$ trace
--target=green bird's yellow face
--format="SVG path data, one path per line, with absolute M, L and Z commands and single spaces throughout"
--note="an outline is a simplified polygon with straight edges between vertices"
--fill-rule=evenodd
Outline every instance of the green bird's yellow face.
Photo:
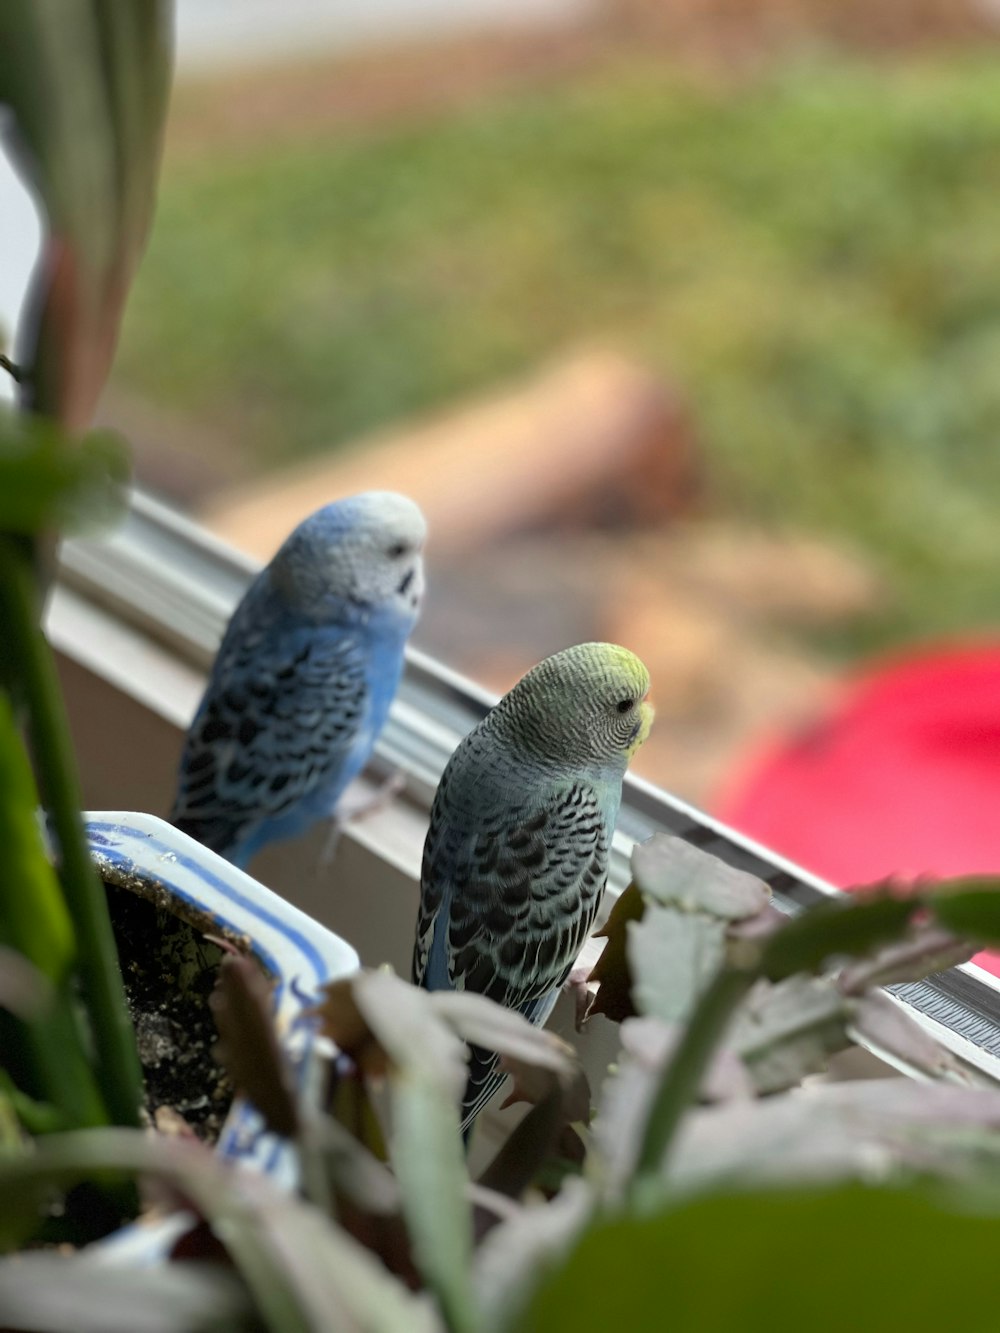
M 608 766 L 623 770 L 650 732 L 654 710 L 646 698 L 650 684 L 648 670 L 632 652 L 616 644 L 592 643 L 571 647 L 544 660 L 517 683 L 498 707 L 505 712 L 518 740 L 529 753 L 554 764 Z

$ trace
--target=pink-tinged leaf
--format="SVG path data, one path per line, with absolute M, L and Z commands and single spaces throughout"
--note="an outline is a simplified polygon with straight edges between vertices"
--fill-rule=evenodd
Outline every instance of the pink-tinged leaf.
M 914 1072 L 931 1077 L 974 1086 L 974 1081 L 967 1068 L 885 992 L 874 990 L 863 997 L 857 1006 L 851 1028 L 852 1035 L 863 1040 L 875 1053 L 900 1062 Z
M 232 1333 L 259 1333 L 260 1324 L 247 1291 L 234 1273 L 202 1262 L 131 1268 L 102 1262 L 89 1252 L 75 1255 L 35 1253 L 0 1261 L 0 1305 L 5 1329 L 44 1330 L 48 1333 L 178 1333 L 214 1333 L 223 1328 Z
M 357 975 L 326 984 L 322 989 L 325 998 L 309 1012 L 320 1020 L 320 1030 L 345 1054 L 349 1057 L 365 1077 L 379 1079 L 385 1076 L 390 1059 L 357 1004 L 354 989 Z
M 211 1224 L 244 1281 L 266 1326 L 290 1333 L 309 1333 L 328 1328 L 360 1333 L 441 1333 L 426 1301 L 411 1296 L 372 1255 L 317 1209 L 282 1190 L 264 1176 L 228 1167 L 200 1146 L 126 1130 L 92 1130 L 40 1138 L 33 1153 L 20 1158 L 0 1158 L 0 1196 L 6 1202 L 37 1194 L 49 1186 L 70 1184 L 99 1172 L 154 1177 L 184 1199 Z
M 682 1031 L 678 1025 L 668 1025 L 655 1017 L 629 1019 L 621 1025 L 622 1055 L 604 1085 L 593 1131 L 609 1186 L 615 1190 L 629 1179 L 636 1164 L 642 1134 L 663 1069 L 675 1050 Z M 745 1065 L 733 1051 L 720 1047 L 702 1080 L 699 1096 L 705 1102 L 738 1100 L 745 1101 L 753 1097 L 753 1087 Z
M 636 884 L 646 899 L 687 912 L 697 912 L 726 921 L 738 921 L 754 916 L 766 907 L 771 893 L 761 879 L 736 869 L 678 837 L 658 834 L 633 849 L 632 868 Z
M 681 1022 L 688 1016 L 705 987 L 721 966 L 725 951 L 725 921 L 699 912 L 688 912 L 654 903 L 649 905 L 641 921 L 627 927 L 627 954 L 632 984 L 632 1000 L 641 1014 L 657 1017 L 666 1022 Z
M 869 894 L 834 898 L 823 901 L 788 920 L 786 924 L 760 941 L 756 970 L 772 981 L 778 981 L 799 972 L 817 972 L 835 959 L 865 955 L 900 937 L 920 907 L 919 900 L 898 898 L 880 891 Z
M 975 950 L 975 946 L 938 926 L 932 924 L 918 927 L 907 937 L 880 950 L 871 957 L 849 965 L 840 973 L 838 984 L 844 995 L 860 995 L 872 988 L 921 979 L 934 973 L 967 961 Z
M 432 1008 L 464 1041 L 498 1052 L 512 1073 L 519 1067 L 570 1077 L 579 1065 L 573 1048 L 555 1034 L 532 1024 L 517 1012 L 505 1008 L 483 996 L 469 992 L 442 992 L 430 993 Z
M 467 1078 L 467 1045 L 439 1015 L 429 993 L 403 981 L 386 968 L 373 972 L 362 971 L 346 981 L 347 993 L 329 986 L 322 1010 L 327 1011 L 330 998 L 336 999 L 336 1013 L 324 1019 L 328 1034 L 341 1045 L 346 1038 L 355 1057 L 380 1066 L 388 1076 L 392 1094 L 392 1160 L 400 1187 L 401 1202 L 413 1247 L 414 1260 L 452 1330 L 471 1330 L 476 1320 L 468 1277 L 472 1238 L 471 1212 L 467 1196 L 468 1179 L 459 1129 L 458 1103 Z
M 777 984 L 759 983 L 737 1012 L 725 1042 L 745 1063 L 757 1094 L 771 1094 L 798 1085 L 808 1075 L 826 1069 L 830 1055 L 849 1046 L 848 1027 L 853 1015 L 853 1006 L 839 991 L 833 979 L 797 975 Z
M 484 1317 L 482 1327 L 515 1330 L 519 1326 L 512 1318 L 512 1308 L 522 1295 L 532 1274 L 543 1271 L 567 1252 L 598 1208 L 598 1196 L 582 1179 L 567 1179 L 557 1198 L 547 1203 L 525 1206 L 511 1223 L 493 1227 L 476 1252 L 474 1272 L 475 1284 Z M 552 1326 L 562 1329 L 567 1325 L 560 1323 Z
M 67 5 L 61 0 L 5 0 L 0 42 L 0 102 L 8 108 L 16 129 L 16 161 L 40 200 L 48 228 L 29 294 L 27 318 L 19 337 L 19 354 L 27 372 L 24 383 L 27 406 L 77 431 L 87 427 L 111 364 L 126 296 L 148 234 L 152 214 L 170 72 L 169 9 L 166 0 L 145 0 L 140 4 Z
M 748 1182 L 887 1178 L 895 1171 L 914 1168 L 958 1175 L 981 1168 L 977 1150 L 1000 1157 L 1000 1092 L 890 1077 L 819 1085 L 745 1103 L 732 1103 L 693 1111 L 684 1121 L 670 1165 L 669 1186 L 682 1190 Z
M 432 994 L 403 980 L 387 969 L 359 972 L 352 980 L 354 998 L 360 1012 L 396 1070 L 413 1072 L 436 1083 L 457 1100 L 464 1088 L 467 1076 L 467 1055 L 465 1043 L 440 1016 Z
M 50 994 L 50 987 L 45 977 L 18 952 L 0 945 L 0 1009 L 5 1009 L 21 1018 L 28 1018 L 38 1013 L 45 1006 Z

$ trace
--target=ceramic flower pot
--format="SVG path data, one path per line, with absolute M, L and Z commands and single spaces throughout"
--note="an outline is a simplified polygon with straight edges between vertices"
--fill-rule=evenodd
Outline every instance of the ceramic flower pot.
M 105 884 L 132 892 L 188 922 L 198 932 L 228 940 L 255 956 L 273 983 L 274 1017 L 280 1038 L 290 1058 L 300 1096 L 308 1103 L 320 1094 L 320 1042 L 311 1023 L 302 1021 L 303 1011 L 316 1001 L 321 985 L 357 970 L 359 958 L 350 945 L 251 877 L 161 819 L 141 813 L 103 812 L 86 815 L 86 830 L 93 859 Z M 215 1149 L 221 1157 L 266 1173 L 290 1189 L 297 1183 L 298 1167 L 293 1146 L 267 1132 L 253 1106 L 236 1096 L 227 1114 Z M 134 1258 L 156 1258 L 170 1245 L 166 1233 L 157 1228 L 130 1227 L 111 1240 L 112 1246 Z

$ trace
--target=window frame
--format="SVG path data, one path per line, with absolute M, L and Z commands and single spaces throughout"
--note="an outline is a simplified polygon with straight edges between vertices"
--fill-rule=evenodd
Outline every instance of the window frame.
M 135 490 L 123 523 L 107 537 L 67 539 L 61 546 L 48 623 L 56 647 L 183 729 L 232 610 L 260 564 L 148 493 Z M 401 799 L 426 817 L 438 779 L 457 741 L 491 706 L 496 696 L 420 651 L 409 648 L 403 680 L 369 770 L 374 777 L 396 771 L 406 779 Z M 605 911 L 629 882 L 629 855 L 634 844 L 657 832 L 673 834 L 768 883 L 776 908 L 791 914 L 840 890 L 652 783 L 628 773 L 613 847 Z M 891 987 L 889 994 L 974 1072 L 1000 1084 L 1000 980 L 974 964 L 963 964 L 921 981 Z M 141 649 L 129 652 L 124 635 Z

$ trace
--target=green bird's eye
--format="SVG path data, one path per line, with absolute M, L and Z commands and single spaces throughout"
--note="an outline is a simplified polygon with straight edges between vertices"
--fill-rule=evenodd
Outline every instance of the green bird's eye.
M 620 714 L 625 714 L 633 708 L 635 703 L 635 699 L 624 699 L 619 701 L 616 705 L 617 712 Z

